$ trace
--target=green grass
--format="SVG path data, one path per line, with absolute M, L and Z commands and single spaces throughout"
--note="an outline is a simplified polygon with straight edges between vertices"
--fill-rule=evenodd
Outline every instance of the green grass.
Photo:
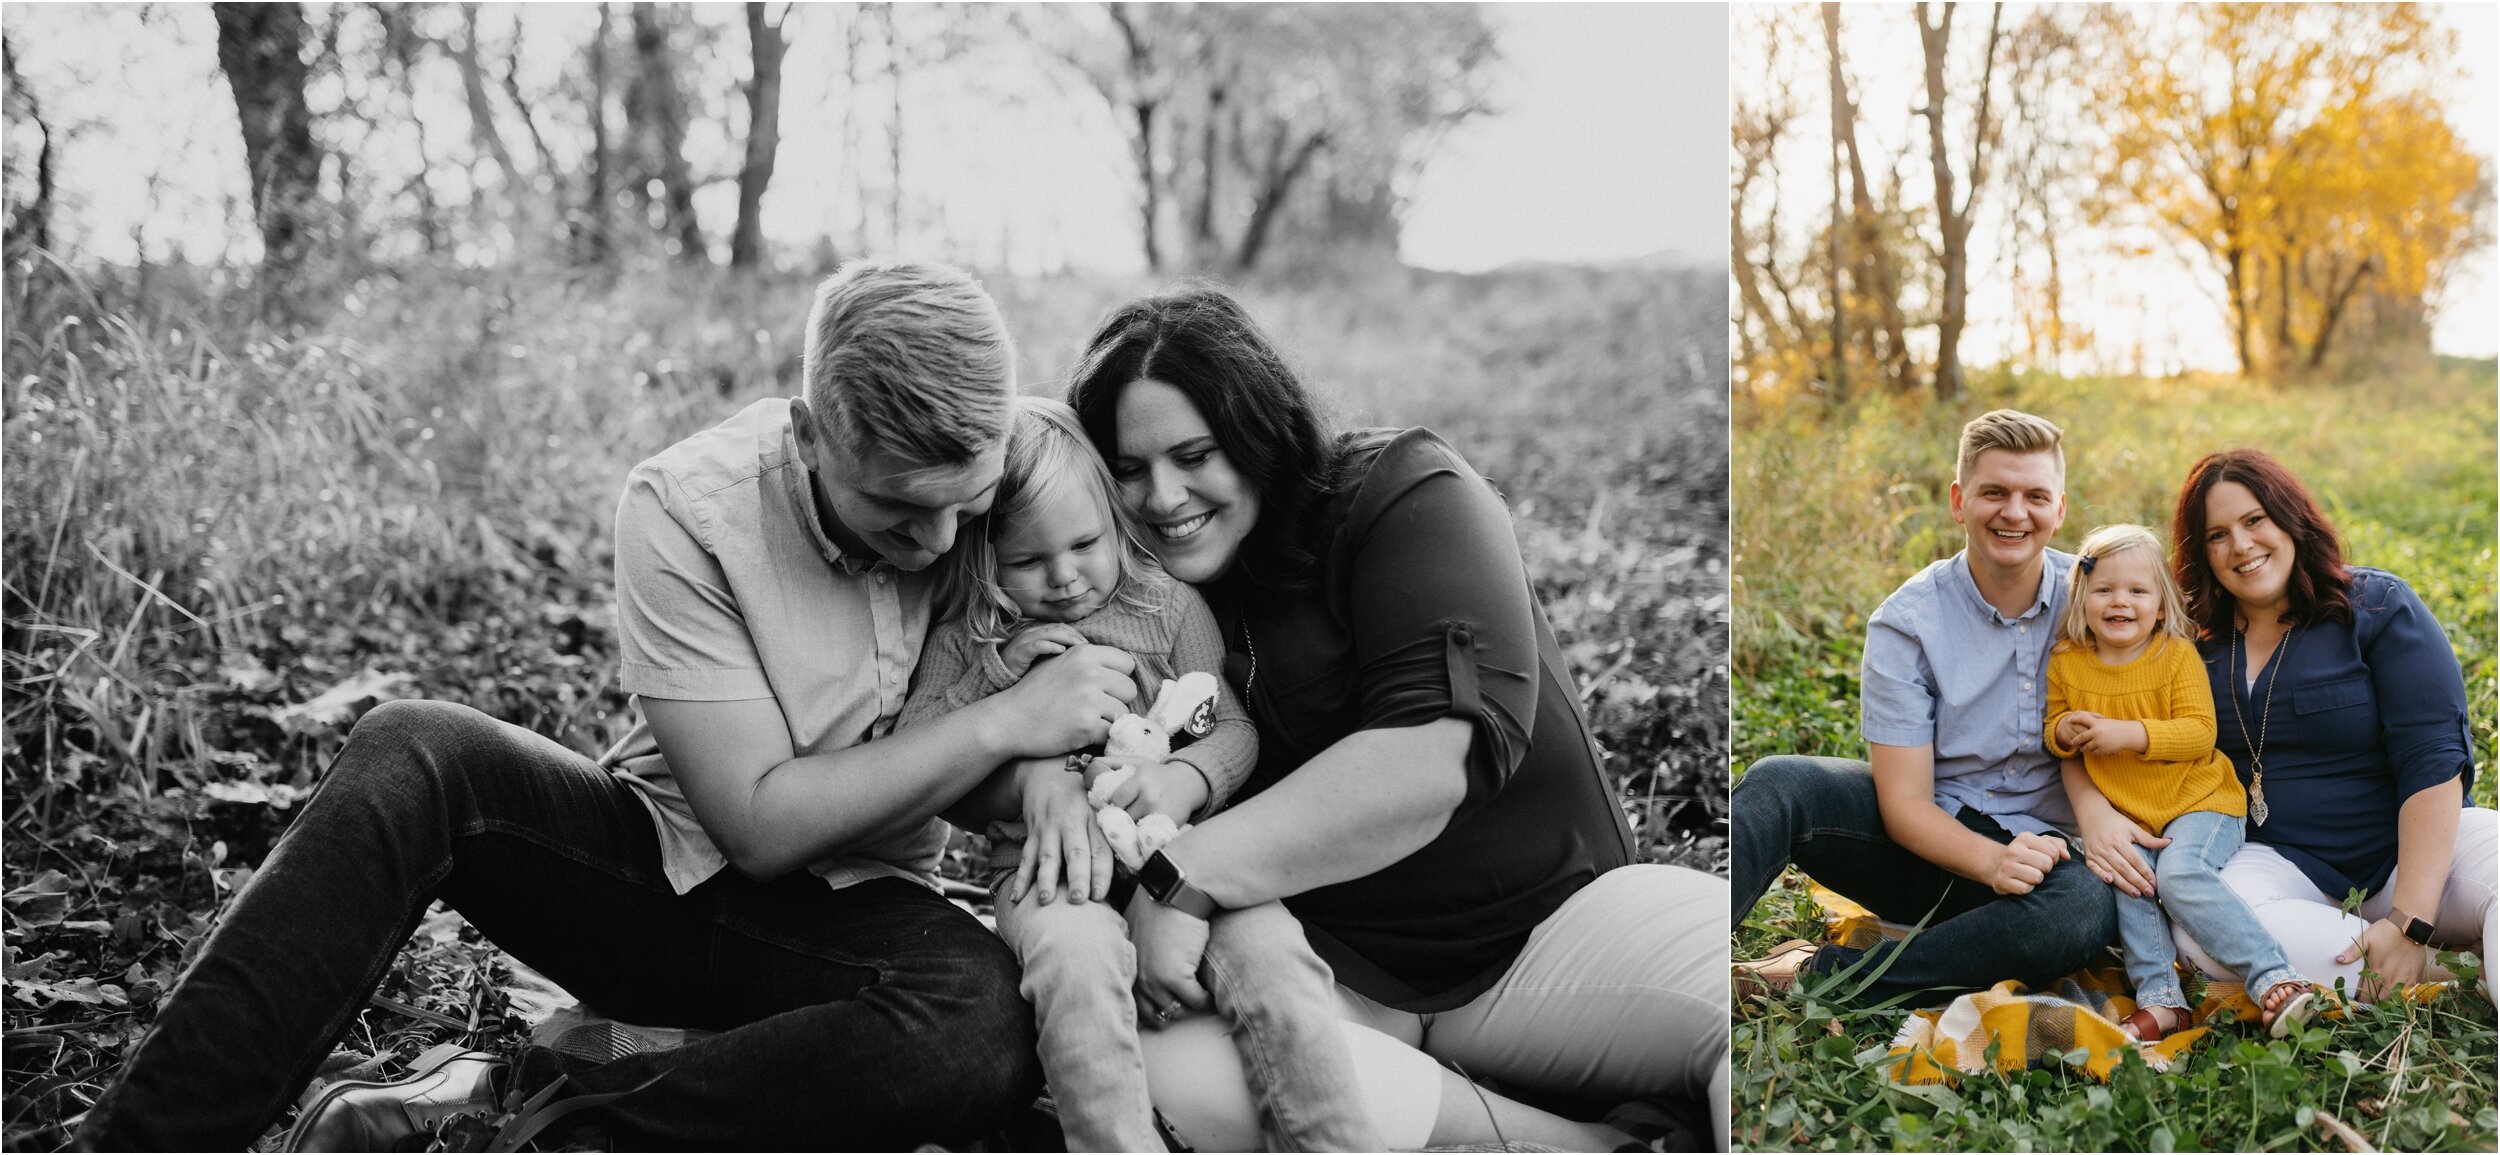
M 808 282 L 637 268 L 611 283 L 554 270 L 382 269 L 307 293 L 327 315 L 293 328 L 265 327 L 219 269 L 67 270 L 40 261 L 12 265 L 5 286 L 5 608 L 6 969 L 6 1146 L 55 1147 L 140 1033 L 221 901 L 248 877 L 342 741 L 360 702 L 329 713 L 298 709 L 337 686 L 463 702 L 595 754 L 628 723 L 615 675 L 609 518 L 631 464 L 759 397 L 795 393 Z M 1724 871 L 1727 684 L 1725 303 L 1720 277 L 1666 272 L 1544 269 L 1471 277 L 1408 274 L 1249 287 L 1244 297 L 1346 424 L 1430 424 L 1503 486 L 1523 547 L 1647 857 Z M 508 1039 L 507 968 L 457 926 L 416 940 L 343 1044 L 340 1063 L 387 1062 L 449 1035 Z M 1030 388 L 1056 392 L 1091 324 L 1114 303 L 1156 286 L 1136 279 L 993 279 Z
M 1957 407 L 1882 396 L 1833 411 L 1807 405 L 1739 409 L 1733 454 L 1735 718 L 1731 773 L 1775 752 L 1864 757 L 1857 731 L 1857 678 L 1865 616 L 1910 573 L 1962 545 L 1945 504 L 1959 424 L 1984 409 L 2008 405 L 2047 416 L 2068 430 L 2068 520 L 2056 543 L 2067 549 L 2095 524 L 2129 520 L 2165 531 L 2175 487 L 2197 457 L 2217 448 L 2252 444 L 2284 460 L 2313 488 L 2346 538 L 2348 560 L 2392 570 L 2415 586 L 2447 631 L 2465 671 L 2479 772 L 2472 796 L 2492 806 L 2495 744 L 2495 415 L 2493 363 L 2450 363 L 2397 379 L 2273 388 L 2230 382 L 1995 378 Z M 2388 1149 L 2492 1149 L 2495 1138 L 2493 1005 L 2477 991 L 2361 1014 L 2351 1023 L 2279 1043 L 2230 1027 L 2165 1076 L 2130 1065 L 2107 1087 L 2075 1071 L 1972 1077 L 1951 1088 L 1901 1088 L 1883 1080 L 1878 1065 L 1899 1013 L 1854 1010 L 1803 997 L 1738 1009 L 1733 1069 L 1739 1144 L 1761 1149 L 2159 1150 L 2345 1148 L 2317 1117 L 2329 1115 Z M 1745 958 L 1786 937 L 1819 934 L 1800 876 L 1791 871 L 1735 929 L 1732 949 Z

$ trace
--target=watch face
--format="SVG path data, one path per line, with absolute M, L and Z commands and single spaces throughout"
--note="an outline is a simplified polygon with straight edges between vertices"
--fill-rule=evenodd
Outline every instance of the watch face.
M 1176 866 L 1162 852 L 1158 851 L 1146 859 L 1137 872 L 1139 882 L 1157 901 L 1167 901 L 1173 890 L 1181 881 L 1181 876 Z

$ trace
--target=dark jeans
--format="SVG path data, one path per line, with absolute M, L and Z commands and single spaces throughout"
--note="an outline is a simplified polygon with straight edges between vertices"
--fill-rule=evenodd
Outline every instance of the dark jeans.
M 1825 974 L 1872 955 L 1859 977 L 1887 968 L 1859 997 L 1870 1002 L 1925 991 L 1934 995 L 1910 1000 L 1920 1006 L 2011 978 L 2039 988 L 2095 960 L 2117 934 L 2113 892 L 2074 856 L 2056 864 L 2042 883 L 2024 896 L 2003 896 L 1917 856 L 1886 835 L 1868 762 L 1779 755 L 1753 764 L 1732 791 L 1732 923 L 1743 919 L 1791 861 L 1824 885 L 1892 922 L 1929 924 L 1910 940 L 1861 951 L 1834 947 L 1816 952 L 1809 973 Z M 2002 843 L 2013 837 L 1985 815 L 1965 810 L 1963 824 Z
M 727 870 L 681 896 L 664 879 L 653 821 L 634 793 L 606 771 L 554 742 L 457 705 L 389 702 L 364 717 L 304 812 L 229 909 L 114 1086 L 85 1120 L 79 1145 L 110 1149 L 241 1150 L 279 1117 L 350 1023 L 431 901 L 441 897 L 499 945 L 603 1013 L 633 1022 L 724 1031 L 673 1051 L 596 1064 L 530 1047 L 516 1070 L 524 1090 L 569 1076 L 563 1096 L 650 1087 L 573 1118 L 600 1128 L 622 1147 L 678 1149 L 905 1149 L 983 1134 L 1040 1088 L 1033 1022 L 1010 950 L 980 923 L 926 888 L 895 878 L 834 889 L 805 872 L 763 883 Z

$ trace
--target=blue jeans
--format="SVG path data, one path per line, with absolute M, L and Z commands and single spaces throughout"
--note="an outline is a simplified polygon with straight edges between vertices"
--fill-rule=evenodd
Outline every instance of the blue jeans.
M 2119 936 L 2129 978 L 2140 1006 L 2188 1007 L 2175 970 L 2177 954 L 2170 925 L 2174 919 L 2214 958 L 2246 978 L 2250 998 L 2259 998 L 2276 983 L 2300 979 L 2281 947 L 2250 908 L 2222 879 L 2221 870 L 2243 843 L 2243 818 L 2211 811 L 2191 811 L 2172 820 L 2162 833 L 2172 841 L 2163 849 L 2132 847 L 2155 871 L 2157 899 L 2116 894 Z
M 502 947 L 603 1013 L 638 1022 L 722 1031 L 676 1050 L 596 1064 L 535 1047 L 523 1050 L 513 1076 L 525 1092 L 567 1076 L 566 1096 L 647 1088 L 571 1118 L 602 1128 L 620 1146 L 667 1149 L 772 1149 L 837 1145 L 892 1150 L 983 1135 L 1038 1091 L 1031 1010 L 1017 995 L 1014 957 L 981 923 L 922 886 L 881 879 L 837 890 L 804 872 L 760 882 L 727 870 L 681 896 L 664 879 L 652 817 L 631 789 L 584 757 L 540 736 L 448 703 L 389 702 L 361 720 L 312 801 L 228 909 L 129 1063 L 80 1128 L 82 1149 L 242 1150 L 282 1114 L 363 1005 L 430 902 L 440 897 Z
M 1220 912 L 1213 918 L 1201 977 L 1220 1013 L 1230 1020 L 1269 1149 L 1292 1151 L 1366 1151 L 1383 1149 L 1364 1105 L 1352 1055 L 1340 1026 L 1333 973 L 1309 946 L 1300 924 L 1279 902 Z M 1108 902 L 1070 903 L 1064 896 L 1045 906 L 1029 891 L 1021 902 L 997 906 L 998 930 L 1023 964 L 1023 993 L 1035 1006 L 1042 1062 L 1070 1151 L 1160 1151 L 1134 1000 L 1135 956 L 1120 909 Z M 1012 867 L 1021 854 L 1021 842 L 1002 840 L 993 844 L 992 861 Z
M 1731 793 L 1732 924 L 1745 918 L 1786 865 L 1793 862 L 1821 883 L 1891 922 L 1929 924 L 1908 940 L 1867 949 L 1824 948 L 1808 963 L 1808 973 L 1824 975 L 1872 955 L 1858 976 L 1882 972 L 1859 996 L 1869 1001 L 1916 995 L 1921 1006 L 2009 979 L 2042 988 L 2094 960 L 2118 931 L 2112 890 L 2092 875 L 2077 854 L 2057 863 L 2032 892 L 2002 897 L 1983 884 L 1960 877 L 1893 842 L 1885 831 L 1868 762 L 1798 756 L 1777 756 L 1753 763 Z M 2002 843 L 2013 836 L 1984 814 L 1966 809 L 1959 818 L 1965 826 Z

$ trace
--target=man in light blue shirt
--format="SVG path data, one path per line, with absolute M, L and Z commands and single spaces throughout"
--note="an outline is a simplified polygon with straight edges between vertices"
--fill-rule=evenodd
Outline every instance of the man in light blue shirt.
M 2077 969 L 2115 937 L 2115 912 L 2109 890 L 2085 868 L 2066 841 L 2075 826 L 2055 757 L 2042 747 L 2046 665 L 2073 560 L 2047 544 L 2064 519 L 2062 432 L 2041 417 L 1998 409 L 1965 425 L 1949 507 L 1968 538 L 1966 549 L 1921 571 L 1888 597 L 1869 620 L 1861 677 L 1861 733 L 1870 746 L 1870 761 L 1777 755 L 1750 766 L 1732 796 L 1733 917 L 1740 921 L 1790 861 L 1888 921 L 1927 924 L 1907 941 L 1864 952 L 1835 947 L 1794 950 L 1753 969 L 1775 987 L 1805 973 L 1830 973 L 1872 953 L 1860 976 L 1875 975 L 1863 998 L 1955 994 L 2011 978 L 2039 987 Z

